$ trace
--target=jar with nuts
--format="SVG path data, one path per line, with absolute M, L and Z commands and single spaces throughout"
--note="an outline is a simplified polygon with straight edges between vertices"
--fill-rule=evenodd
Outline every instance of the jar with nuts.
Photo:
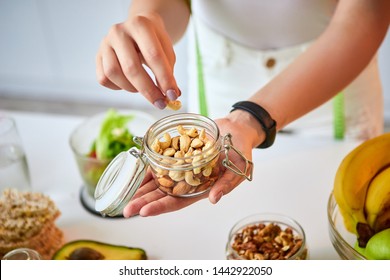
M 118 155 L 108 166 L 98 182 L 95 193 L 95 209 L 104 215 L 112 216 L 119 215 L 141 184 L 147 170 L 151 171 L 156 186 L 163 192 L 169 195 L 179 197 L 193 197 L 207 192 L 219 178 L 222 171 L 225 167 L 250 180 L 252 179 L 253 163 L 245 158 L 232 144 L 230 135 L 221 136 L 218 127 L 214 121 L 204 116 L 196 114 L 175 114 L 159 120 L 150 127 L 143 138 L 137 136 L 134 140 L 140 144 L 141 149 L 133 148 Z M 235 165 L 230 161 L 228 156 L 230 149 L 240 155 L 247 164 L 243 171 L 237 169 Z M 225 157 L 221 157 L 221 151 L 225 151 Z
M 266 213 L 262 214 L 257 214 L 244 218 L 234 225 L 229 234 L 228 241 L 226 247 L 226 258 L 229 260 L 304 260 L 308 258 L 308 252 L 304 230 L 296 221 L 286 216 L 272 213 Z

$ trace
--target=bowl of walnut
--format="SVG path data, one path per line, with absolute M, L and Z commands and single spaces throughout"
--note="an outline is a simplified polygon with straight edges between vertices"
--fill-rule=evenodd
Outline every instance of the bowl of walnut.
M 305 232 L 298 222 L 291 218 L 280 214 L 272 213 L 260 213 L 246 217 L 236 223 L 229 232 L 228 241 L 226 247 L 226 259 L 231 260 L 303 260 L 308 259 L 308 251 L 306 241 Z

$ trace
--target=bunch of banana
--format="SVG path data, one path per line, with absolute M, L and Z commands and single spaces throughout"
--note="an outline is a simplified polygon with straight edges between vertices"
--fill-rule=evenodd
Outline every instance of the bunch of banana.
M 334 184 L 333 193 L 346 227 L 348 231 L 355 233 L 358 237 L 359 243 L 364 247 L 369 238 L 374 234 L 379 231 L 390 227 L 390 133 L 386 133 L 364 142 L 351 151 L 342 161 L 336 173 Z

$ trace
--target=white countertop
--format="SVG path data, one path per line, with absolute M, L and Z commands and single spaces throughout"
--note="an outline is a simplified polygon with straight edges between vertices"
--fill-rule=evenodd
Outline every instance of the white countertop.
M 252 182 L 245 182 L 215 205 L 204 200 L 179 211 L 154 217 L 138 217 L 127 219 L 116 218 L 106 219 L 87 212 L 80 203 L 79 194 L 82 182 L 68 142 L 71 132 L 85 117 L 52 114 L 34 113 L 0 110 L 0 114 L 6 114 L 14 117 L 24 144 L 31 175 L 33 191 L 40 191 L 49 195 L 56 203 L 62 213 L 57 222 L 58 226 L 63 230 L 66 241 L 81 239 L 89 239 L 133 247 L 141 247 L 147 252 L 149 259 L 169 259 L 200 260 L 225 259 L 225 247 L 230 228 L 240 219 L 255 213 L 266 212 L 273 212 L 287 215 L 298 221 L 305 230 L 309 249 L 310 259 L 339 259 L 329 239 L 326 207 L 328 198 L 333 186 L 333 179 L 338 166 L 342 159 L 357 143 L 347 141 L 339 142 L 328 139 L 309 139 L 296 136 L 278 135 L 275 145 L 268 150 L 255 150 L 253 155 L 254 167 L 254 178 Z

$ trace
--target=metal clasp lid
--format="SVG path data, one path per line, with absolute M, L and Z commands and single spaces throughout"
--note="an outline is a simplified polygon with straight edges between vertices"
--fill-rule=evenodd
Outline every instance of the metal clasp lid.
M 227 168 L 236 174 L 245 177 L 248 181 L 252 181 L 253 177 L 253 162 L 249 160 L 244 156 L 242 152 L 235 148 L 231 140 L 232 136 L 229 132 L 228 134 L 224 135 L 223 138 L 223 143 L 225 154 L 225 159 L 223 159 L 222 164 Z M 231 149 L 238 154 L 245 163 L 245 167 L 244 170 L 240 170 L 229 158 L 229 152 Z

